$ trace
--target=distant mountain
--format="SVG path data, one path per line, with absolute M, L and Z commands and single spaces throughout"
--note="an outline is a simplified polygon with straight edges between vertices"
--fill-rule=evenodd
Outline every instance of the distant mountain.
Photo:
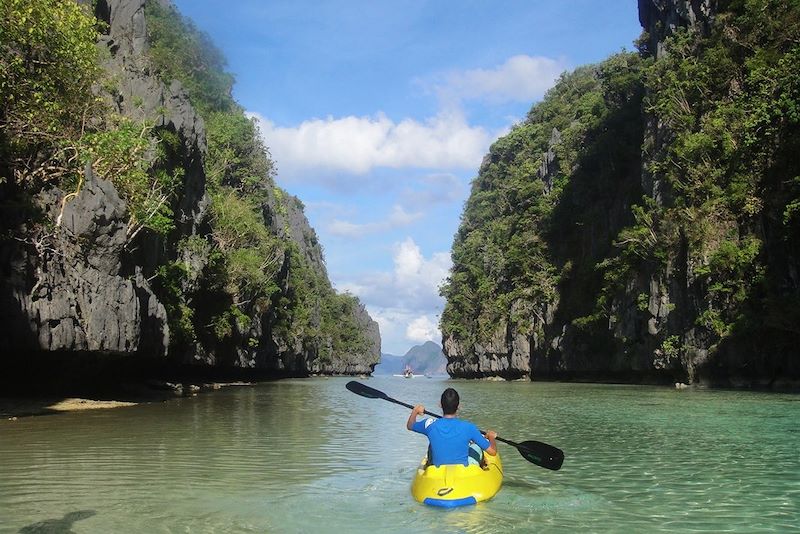
M 428 341 L 421 345 L 414 346 L 403 356 L 399 356 L 385 353 L 381 353 L 381 361 L 375 368 L 373 373 L 376 375 L 386 375 L 401 374 L 406 365 L 410 366 L 414 374 L 420 375 L 424 374 L 435 375 L 447 374 L 446 369 L 447 361 L 440 346 L 432 341 Z
M 414 346 L 407 352 L 403 358 L 404 362 L 409 365 L 415 374 L 446 374 L 446 369 L 447 361 L 440 346 L 432 341 L 428 341 L 421 345 Z

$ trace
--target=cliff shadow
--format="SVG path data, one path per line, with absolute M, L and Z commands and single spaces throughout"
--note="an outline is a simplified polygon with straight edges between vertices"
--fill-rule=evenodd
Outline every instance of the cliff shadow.
M 16 348 L 28 348 L 38 346 L 38 338 L 20 300 L 20 295 L 29 295 L 34 287 L 35 279 L 33 262 L 29 260 L 36 257 L 34 241 L 37 236 L 36 225 L 44 220 L 44 214 L 31 195 L 10 183 L 0 184 L 0 346 L 4 348 L 0 361 L 6 360 L 12 356 L 11 351 Z
M 550 343 L 545 344 L 547 372 L 555 374 L 556 366 L 566 372 L 565 379 L 576 379 L 573 375 L 588 376 L 601 371 L 618 378 L 616 360 L 621 347 L 611 330 L 597 320 L 585 320 L 596 316 L 600 297 L 605 281 L 598 264 L 619 254 L 614 242 L 621 230 L 635 221 L 630 207 L 641 200 L 643 193 L 641 182 L 644 123 L 642 109 L 644 90 L 635 68 L 613 68 L 600 74 L 605 113 L 582 137 L 574 164 L 551 215 L 545 237 L 553 264 L 560 272 L 558 306 L 547 339 L 559 338 L 558 348 L 552 348 Z M 544 372 L 541 366 L 532 361 L 532 367 Z

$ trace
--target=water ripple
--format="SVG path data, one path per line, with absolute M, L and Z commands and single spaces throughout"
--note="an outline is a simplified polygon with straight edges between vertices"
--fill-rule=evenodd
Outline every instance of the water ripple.
M 494 500 L 461 510 L 435 510 L 412 501 L 409 484 L 425 445 L 425 438 L 405 431 L 406 410 L 390 403 L 357 397 L 344 389 L 345 379 L 288 380 L 288 381 L 100 413 L 70 414 L 0 423 L 0 534 L 38 525 L 59 525 L 74 517 L 74 532 L 484 532 L 488 531 L 551 532 L 723 532 L 796 531 L 800 520 L 800 466 L 795 439 L 800 413 L 795 397 L 737 392 L 676 392 L 658 388 L 619 386 L 374 379 L 369 383 L 408 403 L 421 402 L 435 410 L 442 388 L 454 385 L 462 394 L 464 416 L 513 440 L 538 439 L 564 448 L 567 458 L 560 472 L 546 471 L 527 462 L 511 447 L 501 446 L 507 480 Z

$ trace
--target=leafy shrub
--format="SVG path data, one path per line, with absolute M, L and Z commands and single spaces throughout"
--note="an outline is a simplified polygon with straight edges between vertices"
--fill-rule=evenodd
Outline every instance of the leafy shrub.
M 56 170 L 54 166 L 62 166 L 60 161 L 52 162 L 53 158 L 74 160 L 74 145 L 92 119 L 103 110 L 92 91 L 92 85 L 101 78 L 96 44 L 97 30 L 96 21 L 86 8 L 70 0 L 4 0 L 0 8 L 0 126 L 0 178 L 28 185 L 35 181 L 57 180 L 70 172 L 69 168 Z
M 172 6 L 166 6 L 155 0 L 148 0 L 145 5 L 147 21 L 148 37 L 151 46 L 148 53 L 155 67 L 167 81 L 176 79 L 182 82 L 196 108 L 205 116 L 214 111 L 228 111 L 236 106 L 231 94 L 234 78 L 224 70 L 227 63 L 222 53 L 213 43 L 208 35 L 198 30 L 191 20 L 184 17 Z
M 246 194 L 255 192 L 260 185 L 269 182 L 274 171 L 272 163 L 254 122 L 237 109 L 235 112 L 217 112 L 211 113 L 206 123 L 207 132 L 208 152 L 206 160 L 206 172 L 210 187 L 228 186 Z
M 154 169 L 154 164 L 158 162 L 161 153 L 157 139 L 152 136 L 152 128 L 145 124 L 138 124 L 126 118 L 119 118 L 115 128 L 86 134 L 81 138 L 78 150 L 84 160 L 101 176 L 113 181 L 122 198 L 127 201 L 130 218 L 128 226 L 128 234 L 132 237 L 142 228 L 148 228 L 159 234 L 166 234 L 174 228 L 171 202 L 181 182 L 183 169 L 179 168 L 172 174 L 162 169 Z
M 188 273 L 188 267 L 181 262 L 172 262 L 159 267 L 156 272 L 154 288 L 165 307 L 167 314 L 170 330 L 170 345 L 175 346 L 185 346 L 195 341 L 196 337 L 193 321 L 194 311 L 189 305 L 184 289 Z

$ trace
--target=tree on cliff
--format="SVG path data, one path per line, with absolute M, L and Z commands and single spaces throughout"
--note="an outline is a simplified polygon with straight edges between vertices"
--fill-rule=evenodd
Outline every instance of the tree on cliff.
M 97 22 L 84 8 L 71 0 L 5 0 L 0 9 L 0 161 L 3 179 L 22 187 L 36 186 L 46 181 L 57 181 L 72 170 L 68 165 L 77 158 L 76 148 L 82 135 L 99 114 L 101 107 L 91 88 L 100 75 L 96 45 Z
M 800 4 L 790 0 L 720 1 L 708 15 L 709 25 L 667 31 L 662 25 L 655 28 L 668 36 L 655 47 L 644 33 L 642 55 L 623 54 L 563 76 L 521 124 L 494 144 L 474 182 L 453 247 L 453 271 L 441 294 L 448 298 L 441 324 L 446 350 L 450 339 L 459 353 L 468 355 L 491 346 L 496 353 L 511 354 L 515 335 L 530 340 L 530 351 L 522 356 L 541 374 L 581 372 L 602 376 L 612 373 L 660 374 L 665 379 L 695 380 L 700 373 L 710 380 L 741 375 L 766 383 L 783 376 L 800 376 L 800 361 L 797 357 L 800 289 L 800 165 L 796 156 L 800 142 Z M 659 48 L 660 57 L 652 58 L 649 48 Z
M 100 67 L 100 48 L 96 45 L 100 25 L 86 7 L 71 0 L 7 0 L 0 11 L 0 94 L 0 170 L 11 195 L 20 190 L 35 192 L 47 184 L 75 190 L 63 198 L 62 206 L 77 195 L 83 184 L 84 165 L 90 164 L 97 174 L 114 182 L 118 191 L 127 202 L 129 216 L 128 235 L 131 240 L 145 227 L 163 235 L 173 228 L 170 203 L 180 180 L 180 173 L 169 173 L 157 167 L 163 154 L 161 140 L 148 122 L 135 122 L 112 113 L 97 87 L 101 83 L 112 83 Z M 55 221 L 55 227 L 60 225 L 60 215 Z

